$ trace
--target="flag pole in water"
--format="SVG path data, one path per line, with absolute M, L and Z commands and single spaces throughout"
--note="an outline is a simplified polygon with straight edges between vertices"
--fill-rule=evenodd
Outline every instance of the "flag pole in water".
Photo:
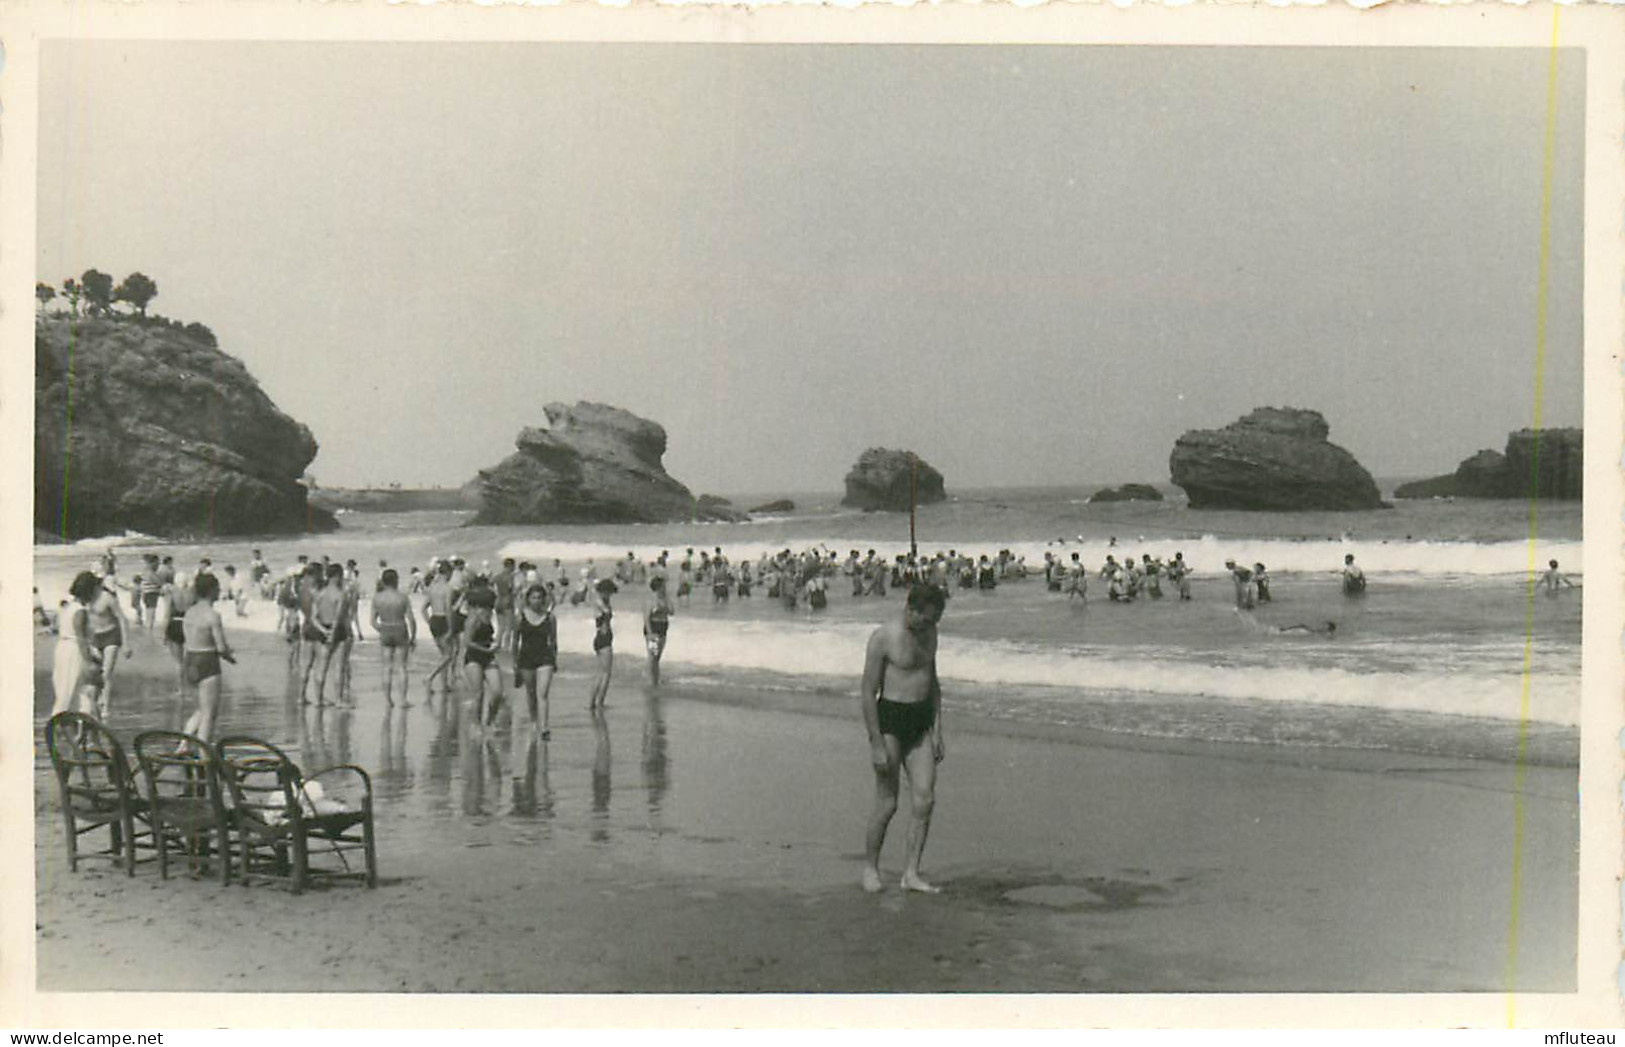
M 916 522 L 915 515 L 917 492 L 917 457 L 910 451 L 910 556 L 917 556 L 916 529 Z

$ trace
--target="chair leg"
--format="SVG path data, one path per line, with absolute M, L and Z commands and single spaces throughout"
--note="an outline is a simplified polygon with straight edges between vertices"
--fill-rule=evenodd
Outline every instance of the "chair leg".
M 168 852 L 170 844 L 170 839 L 160 818 L 154 817 L 154 837 L 157 853 L 160 877 L 166 881 L 168 877 Z
M 377 868 L 375 844 L 372 822 L 369 818 L 364 824 L 364 853 L 367 873 L 365 883 L 368 888 L 375 888 L 377 883 Z
M 216 833 L 218 844 L 216 859 L 219 865 L 220 883 L 224 886 L 229 885 L 231 873 L 231 851 L 230 842 L 227 830 L 224 826 L 217 826 Z
M 65 799 L 63 811 L 66 833 L 66 841 L 68 860 L 70 872 L 76 872 L 78 856 L 77 849 L 77 829 L 71 809 Z
M 250 843 L 246 832 L 240 832 L 239 839 L 241 863 L 239 882 L 245 887 L 249 886 L 250 850 Z
M 134 877 L 136 861 L 136 840 L 133 815 L 126 809 L 122 816 L 124 843 L 124 860 L 127 876 Z
M 295 833 L 292 840 L 293 846 L 292 888 L 293 894 L 299 894 L 303 892 L 308 874 L 308 845 L 302 833 Z

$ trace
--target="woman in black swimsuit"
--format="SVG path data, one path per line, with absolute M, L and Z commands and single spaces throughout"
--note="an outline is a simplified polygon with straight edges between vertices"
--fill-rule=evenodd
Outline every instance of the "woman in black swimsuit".
M 598 709 L 604 706 L 609 686 L 613 662 L 613 634 L 612 625 L 613 613 L 610 603 L 610 596 L 618 590 L 611 579 L 603 579 L 598 581 L 592 592 L 595 615 L 595 631 L 593 645 L 597 666 L 597 674 L 594 681 L 589 702 L 589 709 Z
M 673 609 L 664 586 L 664 579 L 657 575 L 649 580 L 651 595 L 644 614 L 644 634 L 648 656 L 650 686 L 658 686 L 660 662 L 666 643 L 670 617 Z
M 525 591 L 524 600 L 516 622 L 515 636 L 516 640 L 515 659 L 516 688 L 522 687 L 525 692 L 531 724 L 535 728 L 539 726 L 540 739 L 550 739 L 548 695 L 557 664 L 557 622 L 552 612 L 553 601 L 546 587 L 536 582 Z M 538 721 L 538 691 L 540 695 L 540 717 Z
M 463 634 L 465 678 L 472 688 L 472 723 L 482 726 L 493 724 L 500 706 L 502 688 L 500 668 L 496 661 L 496 645 L 494 620 L 495 592 L 487 586 L 469 588 L 465 598 L 468 613 Z M 487 680 L 493 673 L 495 677 L 488 709 L 486 704 Z

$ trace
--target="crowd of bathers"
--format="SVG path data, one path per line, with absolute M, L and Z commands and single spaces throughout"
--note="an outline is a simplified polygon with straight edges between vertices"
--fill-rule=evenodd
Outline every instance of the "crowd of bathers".
M 574 577 L 558 558 L 545 565 L 513 558 L 473 567 L 457 556 L 436 557 L 403 575 L 380 560 L 363 623 L 361 570 L 356 561 L 301 555 L 282 571 L 272 570 L 257 548 L 245 572 L 202 556 L 190 574 L 177 569 L 172 556 L 144 553 L 142 570 L 123 583 L 112 551 L 101 555 L 96 570 L 83 572 L 54 620 L 35 593 L 35 624 L 58 633 L 57 706 L 79 703 L 106 715 L 118 653 L 131 654 L 127 628 L 161 629 L 184 692 L 208 682 L 216 700 L 221 659 L 232 660 L 215 604 L 221 600 L 242 617 L 255 596 L 277 607 L 277 632 L 287 643 L 292 688 L 302 702 L 327 705 L 329 677 L 337 669 L 334 705 L 350 703 L 353 645 L 372 633 L 381 651 L 386 702 L 409 704 L 408 663 L 423 621 L 440 657 L 426 681 L 430 695 L 466 686 L 477 724 L 490 726 L 504 704 L 504 664 L 512 687 L 524 693 L 533 723 L 547 736 L 549 690 L 559 655 L 555 607 L 585 604 L 593 617 L 592 655 L 596 663 L 588 705 L 603 708 L 615 654 L 613 597 L 623 586 L 644 592 L 642 626 L 651 683 L 657 683 L 672 614 L 701 591 L 717 605 L 755 593 L 813 614 L 828 607 L 830 588 L 844 576 L 854 599 L 884 597 L 888 590 L 930 585 L 949 595 L 954 589 L 991 593 L 1003 583 L 1029 577 L 1025 558 L 1007 549 L 979 556 L 953 549 L 926 554 L 839 553 L 820 544 L 795 552 L 788 548 L 734 561 L 719 547 L 674 555 L 666 549 L 646 562 L 630 551 L 603 570 L 590 558 Z M 1047 552 L 1041 572 L 1049 591 L 1087 602 L 1091 575 L 1104 582 L 1106 598 L 1116 604 L 1163 597 L 1165 583 L 1180 600 L 1191 600 L 1191 568 L 1180 551 L 1171 558 L 1110 554 L 1098 569 L 1084 563 L 1081 552 Z M 1273 599 L 1267 567 L 1225 561 L 1238 609 L 1249 610 Z M 1366 578 L 1349 553 L 1342 569 L 1342 589 L 1348 596 L 1363 596 Z M 1554 563 L 1541 582 L 1551 591 L 1568 582 Z

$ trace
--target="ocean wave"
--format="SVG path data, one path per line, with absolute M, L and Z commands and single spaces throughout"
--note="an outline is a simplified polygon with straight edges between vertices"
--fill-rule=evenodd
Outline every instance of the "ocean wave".
M 938 655 L 941 678 L 986 687 L 1046 687 L 1128 695 L 1213 697 L 1237 701 L 1339 706 L 1515 720 L 1521 717 L 1524 680 L 1517 673 L 1451 672 L 1361 672 L 1348 669 L 1289 665 L 1222 665 L 1160 653 L 1154 660 L 1102 649 L 1038 647 L 1009 642 L 956 639 Z M 844 676 L 856 681 L 862 670 L 865 646 L 873 625 L 853 623 L 823 623 L 806 629 L 779 624 L 682 618 L 674 625 L 668 660 L 701 667 L 746 669 L 814 677 Z M 1529 720 L 1568 727 L 1578 723 L 1580 684 L 1577 672 L 1542 672 L 1530 678 Z

